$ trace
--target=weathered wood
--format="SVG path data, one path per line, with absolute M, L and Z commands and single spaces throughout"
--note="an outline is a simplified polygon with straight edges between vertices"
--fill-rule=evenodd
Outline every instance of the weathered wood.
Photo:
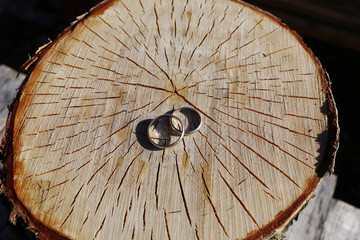
M 215 1 L 114 1 L 105 1 L 82 17 L 54 41 L 39 51 L 26 67 L 32 69 L 12 109 L 3 142 L 6 173 L 5 193 L 14 204 L 13 217 L 22 216 L 42 239 L 131 239 L 246 239 L 267 238 L 282 231 L 312 196 L 322 177 L 332 169 L 337 145 L 338 132 L 336 110 L 326 74 L 317 59 L 297 35 L 272 16 L 246 3 L 225 0 Z M 149 147 L 144 130 L 149 119 L 181 106 L 191 106 L 203 114 L 203 126 L 197 133 L 184 137 L 182 143 L 172 148 L 159 151 Z
M 6 118 L 0 118 L 0 138 L 2 138 L 4 134 L 6 121 Z
M 358 240 L 360 235 L 360 209 L 355 208 L 352 206 L 344 202 L 338 200 L 332 199 L 328 215 L 324 223 L 324 231 L 323 231 L 320 239 L 333 240 L 341 239 L 354 240 Z
M 14 70 L 4 65 L 0 65 L 0 138 L 2 138 L 4 134 L 6 118 L 8 114 L 8 110 L 7 106 L 12 103 L 15 97 L 17 90 L 25 77 L 25 75 Z M 8 204 L 5 204 L 5 199 L 0 195 L 0 239 L 13 240 L 19 239 L 24 240 L 24 234 L 18 234 L 14 233 L 11 225 L 9 221 L 10 209 L 8 208 Z M 4 163 L 0 162 L 0 174 L 4 175 L 3 168 L 3 164 Z
M 18 88 L 22 82 L 24 80 L 25 76 L 23 73 L 19 73 L 12 69 L 4 65 L 0 65 L 0 139 L 3 137 L 5 129 L 6 119 L 8 115 L 8 110 L 7 106 L 12 103 L 15 97 Z M 3 166 L 3 165 L 0 161 L 0 168 L 2 172 Z
M 8 111 L 7 107 L 14 99 L 18 88 L 24 79 L 24 77 L 25 77 L 23 73 L 19 73 L 12 69 L 4 65 L 0 65 L 0 120 L 3 121 L 8 115 Z M 2 125 L 1 123 L 0 126 Z
M 331 177 L 325 177 L 319 185 L 318 189 L 316 190 L 315 197 L 309 201 L 304 210 L 302 210 L 297 218 L 293 223 L 289 229 L 285 234 L 285 239 L 292 240 L 312 240 L 321 239 L 322 233 L 323 235 L 325 221 L 327 218 L 329 210 L 332 197 L 335 190 L 337 177 L 335 175 L 331 175 Z

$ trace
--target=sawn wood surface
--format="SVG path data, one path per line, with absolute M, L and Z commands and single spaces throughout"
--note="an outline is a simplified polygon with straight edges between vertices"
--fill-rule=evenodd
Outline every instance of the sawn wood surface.
M 6 195 L 14 202 L 14 215 L 23 216 L 42 239 L 251 239 L 268 238 L 282 230 L 311 198 L 322 177 L 332 171 L 338 136 L 337 115 L 330 88 L 330 83 L 319 61 L 305 45 L 299 36 L 271 15 L 241 1 L 179 0 L 120 1 L 112 0 L 101 3 L 76 21 L 55 40 L 37 52 L 36 56 L 23 67 L 30 71 L 11 109 L 4 139 L 2 155 L 5 160 L 6 178 L 4 182 Z M 199 131 L 182 139 L 181 143 L 170 149 L 158 150 L 150 147 L 146 137 L 146 123 L 157 116 L 184 105 L 199 110 L 204 120 Z

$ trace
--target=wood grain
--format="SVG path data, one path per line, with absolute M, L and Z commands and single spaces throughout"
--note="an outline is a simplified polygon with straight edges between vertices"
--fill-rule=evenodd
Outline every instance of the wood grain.
M 4 65 L 0 65 L 0 138 L 3 138 L 5 131 L 6 119 L 8 115 L 8 106 L 11 104 L 15 97 L 18 89 L 25 77 L 24 74 L 17 72 L 14 70 Z M 0 172 L 3 172 L 3 164 L 4 163 L 0 162 Z
M 324 223 L 324 230 L 322 234 L 322 239 L 330 239 L 330 240 L 342 238 L 351 240 L 355 240 L 359 238 L 360 226 L 360 210 L 344 202 L 333 199 L 332 198 L 329 210 L 328 217 Z
M 325 173 L 331 171 L 337 146 L 337 116 L 327 77 L 319 62 L 298 36 L 272 16 L 245 3 L 225 0 L 215 1 L 140 1 L 114 1 L 105 2 L 93 9 L 37 54 L 31 62 L 36 62 L 12 109 L 6 137 L 3 142 L 6 174 L 6 195 L 15 202 L 16 209 L 40 234 L 40 238 L 101 239 L 249 239 L 267 238 L 283 229 L 310 198 Z M 171 110 L 188 105 L 198 110 L 203 116 L 203 125 L 198 133 L 184 138 L 182 142 L 173 148 L 159 151 L 147 147 L 142 127 L 146 121 Z

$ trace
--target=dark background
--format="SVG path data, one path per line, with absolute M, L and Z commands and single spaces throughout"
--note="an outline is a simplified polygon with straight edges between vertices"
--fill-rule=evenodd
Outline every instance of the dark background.
M 247 2 L 254 4 L 272 13 L 280 18 L 303 37 L 304 41 L 321 61 L 323 66 L 329 73 L 332 83 L 332 88 L 339 114 L 339 121 L 341 130 L 340 139 L 340 147 L 336 158 L 335 174 L 339 177 L 334 197 L 360 208 L 360 156 L 359 149 L 360 124 L 358 118 L 359 114 L 360 68 L 360 0 L 298 0 L 294 1 L 290 0 L 285 1 L 281 0 L 248 0 Z M 4 64 L 17 70 L 28 59 L 29 55 L 33 56 L 37 48 L 54 38 L 78 16 L 89 10 L 93 6 L 100 1 L 94 0 L 0 0 L 0 64 Z M 0 230 L 0 239 L 27 239 L 20 222 L 18 226 Z

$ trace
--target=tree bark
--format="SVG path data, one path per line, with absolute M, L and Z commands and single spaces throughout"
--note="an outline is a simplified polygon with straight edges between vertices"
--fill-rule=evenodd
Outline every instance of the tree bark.
M 82 16 L 52 42 L 38 51 L 23 67 L 30 71 L 11 107 L 2 144 L 2 157 L 5 162 L 6 175 L 3 184 L 5 194 L 13 203 L 13 219 L 19 216 L 25 219 L 41 239 L 266 239 L 281 233 L 312 196 L 322 177 L 332 171 L 338 143 L 337 112 L 330 88 L 330 82 L 319 61 L 305 45 L 299 36 L 273 16 L 241 1 L 179 0 L 120 1 L 110 0 L 102 3 Z M 172 148 L 161 150 L 152 148 L 147 141 L 146 128 L 149 120 L 174 109 L 186 106 L 199 110 L 204 122 L 198 132 L 184 137 L 180 143 Z

